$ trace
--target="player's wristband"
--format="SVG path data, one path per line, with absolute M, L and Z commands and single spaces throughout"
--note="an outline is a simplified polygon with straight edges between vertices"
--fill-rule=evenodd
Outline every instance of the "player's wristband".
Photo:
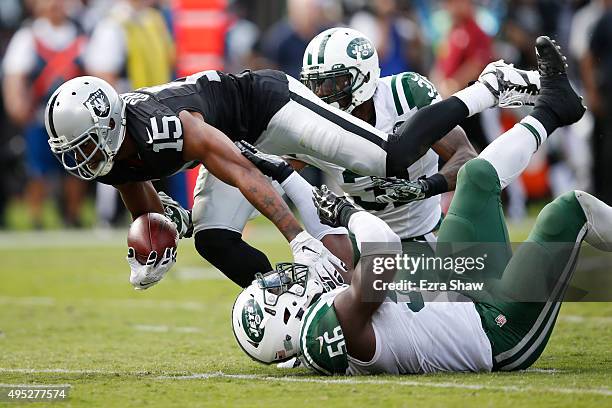
M 449 191 L 448 183 L 445 177 L 439 173 L 438 173 L 430 177 L 418 180 L 423 184 L 425 192 L 425 197 L 427 198 L 441 194 Z
M 360 211 L 351 205 L 347 204 L 340 209 L 338 218 L 339 224 L 339 225 L 343 227 L 348 228 L 349 221 L 352 215 Z

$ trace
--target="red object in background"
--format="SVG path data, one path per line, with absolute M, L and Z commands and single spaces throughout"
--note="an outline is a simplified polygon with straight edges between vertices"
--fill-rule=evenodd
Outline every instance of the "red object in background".
M 548 182 L 549 172 L 549 166 L 545 157 L 539 156 L 534 156 L 526 170 L 521 174 L 520 178 L 528 198 L 533 199 L 543 198 L 550 194 L 550 187 Z M 516 115 L 509 110 L 500 110 L 500 120 L 502 128 L 504 132 L 512 128 L 518 121 Z
M 531 199 L 535 199 L 544 198 L 550 195 L 550 190 L 548 181 L 549 175 L 549 166 L 547 161 L 543 161 L 535 166 L 530 165 L 527 170 L 525 170 L 521 176 L 521 180 L 525 189 L 527 196 Z
M 174 0 L 174 4 L 175 8 L 183 10 L 187 10 L 194 9 L 192 10 L 211 9 L 216 9 L 225 10 L 227 4 L 227 0 Z
M 491 61 L 493 55 L 490 37 L 480 28 L 472 17 L 452 27 L 445 42 L 440 50 L 437 65 L 446 78 L 452 78 L 459 69 L 468 61 L 480 63 L 483 67 Z
M 196 72 L 207 70 L 224 70 L 225 38 L 230 22 L 226 9 L 228 0 L 174 0 L 173 6 L 174 18 L 174 25 L 177 53 L 177 73 L 179 77 L 187 76 Z M 186 177 L 189 207 L 193 207 L 193 192 L 200 167 L 187 171 Z

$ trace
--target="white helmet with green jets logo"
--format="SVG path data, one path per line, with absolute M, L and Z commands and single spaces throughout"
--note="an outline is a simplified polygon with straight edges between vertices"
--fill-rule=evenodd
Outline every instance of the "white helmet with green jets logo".
M 369 99 L 374 95 L 380 75 L 378 55 L 372 42 L 361 32 L 348 28 L 333 28 L 325 31 L 313 38 L 307 47 L 303 59 L 303 63 L 300 80 L 313 91 L 318 94 L 317 89 L 325 89 L 323 100 L 331 105 L 349 112 Z M 349 81 L 339 81 L 347 77 Z
M 323 286 L 316 280 L 308 280 L 308 267 L 300 264 L 286 263 L 278 263 L 275 270 L 262 275 L 258 273 L 252 284 L 241 292 L 235 301 L 232 311 L 232 328 L 237 341 L 246 354 L 255 360 L 266 364 L 288 360 L 297 354 L 301 322 L 308 308 L 323 292 Z

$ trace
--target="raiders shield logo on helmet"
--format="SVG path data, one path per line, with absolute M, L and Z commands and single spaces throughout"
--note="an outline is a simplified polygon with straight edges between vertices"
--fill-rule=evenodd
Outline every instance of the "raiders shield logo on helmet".
M 110 112 L 110 103 L 108 98 L 104 92 L 100 89 L 91 94 L 85 102 L 84 104 L 88 109 L 91 108 L 95 114 L 99 117 L 107 117 Z

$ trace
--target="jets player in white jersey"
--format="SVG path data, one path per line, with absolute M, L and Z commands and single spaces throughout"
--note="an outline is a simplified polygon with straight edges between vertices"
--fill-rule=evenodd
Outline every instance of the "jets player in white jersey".
M 303 59 L 301 81 L 324 101 L 347 112 L 386 133 L 391 134 L 418 110 L 441 100 L 436 88 L 426 77 L 414 72 L 406 72 L 381 78 L 377 52 L 368 38 L 356 29 L 337 27 L 325 31 L 314 37 L 307 47 Z M 439 225 L 441 217 L 440 194 L 454 189 L 459 168 L 476 154 L 461 127 L 457 125 L 451 132 L 437 142 L 409 167 L 407 174 L 412 190 L 412 196 L 403 202 L 391 202 L 384 188 L 370 177 L 363 177 L 337 165 L 306 155 L 295 155 L 297 160 L 321 169 L 344 191 L 351 201 L 385 221 L 403 241 L 435 241 L 435 235 L 431 232 Z M 355 58 L 351 51 L 354 43 L 359 43 L 363 58 Z M 438 166 L 440 155 L 446 163 L 439 171 Z M 300 162 L 293 162 L 294 169 L 301 167 Z
M 374 259 L 402 253 L 400 239 L 382 220 L 364 211 L 359 211 L 348 201 L 323 188 L 314 194 L 321 221 L 332 226 L 343 225 L 354 233 L 362 251 L 362 258 L 354 270 L 351 285 L 324 294 L 319 283 L 307 281 L 302 266 L 284 264 L 276 271 L 257 276 L 255 281 L 237 297 L 232 314 L 233 331 L 240 346 L 251 358 L 266 363 L 279 362 L 299 354 L 308 367 L 322 374 L 418 374 L 443 371 L 509 371 L 527 368 L 534 363 L 543 351 L 552 331 L 583 240 L 601 250 L 612 251 L 612 208 L 587 193 L 574 190 L 556 199 L 541 211 L 528 240 L 535 244 L 528 250 L 519 249 L 515 254 L 495 261 L 504 271 L 497 283 L 504 295 L 500 300 L 479 298 L 478 294 L 467 294 L 471 302 L 427 302 L 417 309 L 402 303 L 383 302 L 386 293 L 380 290 L 376 298 L 367 297 L 375 281 L 390 282 L 396 274 L 392 267 L 377 272 L 365 266 Z M 555 129 L 579 121 L 586 109 L 569 84 L 564 59 L 557 46 L 547 37 L 539 37 L 536 43 L 542 88 L 532 113 L 496 140 L 459 172 L 455 197 L 440 229 L 438 242 L 495 242 L 508 245 L 508 236 L 500 203 L 501 191 L 524 171 L 532 156 Z M 243 154 L 265 173 L 276 173 L 278 163 L 255 152 L 243 150 Z M 546 298 L 536 301 L 520 301 L 520 291 L 532 286 L 552 287 Z M 397 194 L 402 196 L 403 182 L 396 182 Z M 526 267 L 533 260 L 538 260 L 536 270 Z M 571 250 L 558 250 L 560 243 L 568 244 Z
M 389 202 L 395 199 L 385 193 L 384 182 L 374 183 L 370 177 L 362 177 L 342 167 L 339 161 L 322 159 L 315 151 L 324 151 L 332 155 L 338 148 L 337 139 L 330 133 L 328 139 L 320 139 L 317 146 L 311 146 L 309 135 L 321 122 L 309 119 L 303 120 L 297 113 L 287 120 L 295 121 L 304 131 L 298 152 L 278 138 L 252 143 L 266 153 L 285 154 L 294 153 L 302 162 L 292 161 L 296 167 L 309 163 L 321 168 L 335 179 L 355 203 L 383 218 L 404 241 L 432 241 L 436 239 L 432 232 L 439 224 L 441 216 L 439 193 L 454 189 L 458 168 L 475 154 L 463 131 L 457 124 L 466 117 L 493 105 L 503 106 L 530 104 L 530 92 L 536 92 L 539 81 L 537 73 L 517 70 L 502 63 L 492 63 L 484 70 L 479 83 L 469 88 L 467 99 L 476 100 L 468 110 L 456 97 L 441 101 L 435 88 L 427 79 L 416 73 L 405 73 L 381 79 L 377 54 L 371 42 L 358 31 L 342 28 L 335 28 L 322 33 L 312 40 L 305 54 L 301 80 L 328 104 L 352 114 L 344 117 L 356 123 L 368 122 L 382 134 L 391 134 L 404 127 L 409 140 L 416 141 L 426 139 L 435 133 L 442 137 L 437 143 L 408 149 L 415 157 L 408 169 L 404 168 L 402 176 L 411 179 L 405 184 L 403 202 Z M 242 287 L 248 286 L 255 272 L 272 269 L 266 255 L 242 241 L 242 232 L 247 222 L 256 212 L 237 190 L 202 169 L 196 186 L 193 213 L 196 247 L 201 255 Z M 358 249 L 339 237 L 344 232 L 340 229 L 325 232 L 342 251 L 338 256 L 348 264 L 358 259 Z M 447 163 L 438 171 L 438 153 Z M 328 113 L 317 104 L 317 112 L 328 119 Z M 239 264 L 239 259 L 250 259 L 249 265 Z M 362 151 L 355 150 L 354 155 L 357 162 Z M 481 92 L 471 92 L 480 87 Z M 349 121 L 347 128 L 354 126 Z

